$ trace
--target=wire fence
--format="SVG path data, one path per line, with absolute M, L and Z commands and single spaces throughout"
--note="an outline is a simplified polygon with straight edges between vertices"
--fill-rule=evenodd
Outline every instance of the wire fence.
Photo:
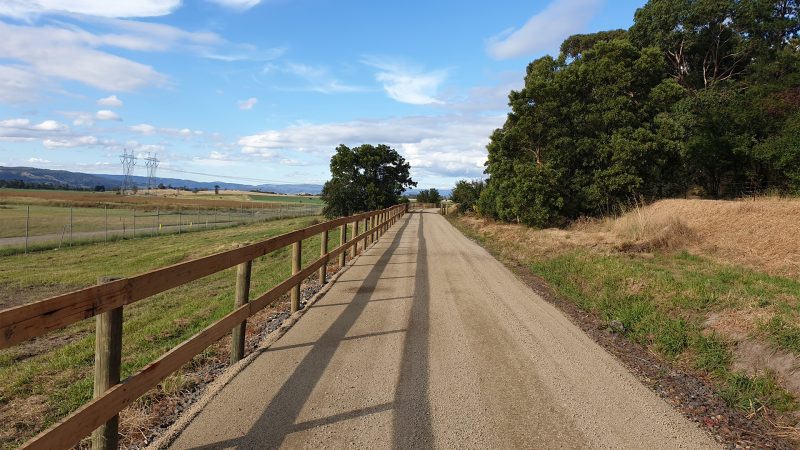
M 221 228 L 272 220 L 322 214 L 322 205 L 299 205 L 288 204 L 258 208 L 151 208 L 72 207 L 9 204 L 0 206 L 0 249 L 7 251 L 17 249 L 25 251 L 66 247 L 89 242 L 98 242 L 173 234 Z

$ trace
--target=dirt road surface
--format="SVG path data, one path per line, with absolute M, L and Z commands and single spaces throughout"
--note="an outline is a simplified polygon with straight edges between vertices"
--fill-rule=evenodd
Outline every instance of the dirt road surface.
M 711 437 L 664 402 L 550 304 L 540 298 L 483 249 L 463 236 L 439 214 L 414 212 L 405 216 L 349 268 L 325 295 L 281 339 L 260 354 L 213 397 L 171 444 L 176 449 L 252 448 L 558 448 L 699 449 L 720 447 Z

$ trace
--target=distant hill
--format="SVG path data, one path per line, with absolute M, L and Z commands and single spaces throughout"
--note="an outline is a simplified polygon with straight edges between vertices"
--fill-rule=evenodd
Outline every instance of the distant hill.
M 123 175 L 99 174 L 90 174 L 60 170 L 55 170 L 27 167 L 0 167 L 0 180 L 21 180 L 27 182 L 51 184 L 57 186 L 65 186 L 85 188 L 93 188 L 101 184 L 107 189 L 114 189 L 120 187 L 123 179 Z M 212 190 L 216 184 L 222 189 L 251 191 L 252 190 L 285 194 L 297 194 L 302 193 L 319 194 L 322 189 L 322 185 L 312 184 L 273 184 L 251 185 L 217 181 L 205 182 L 172 178 L 159 178 L 155 182 L 169 186 Z M 139 187 L 146 187 L 148 178 L 140 176 L 132 176 L 134 183 Z

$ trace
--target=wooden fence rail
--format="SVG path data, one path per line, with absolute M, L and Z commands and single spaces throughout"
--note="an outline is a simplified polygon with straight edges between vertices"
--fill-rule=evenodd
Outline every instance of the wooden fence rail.
M 231 361 L 238 361 L 243 355 L 243 339 L 247 318 L 279 299 L 283 295 L 292 290 L 292 313 L 299 309 L 299 285 L 315 272 L 323 282 L 326 265 L 338 256 L 342 266 L 348 249 L 355 253 L 359 243 L 363 242 L 362 249 L 378 238 L 408 210 L 406 204 L 333 220 L 231 250 L 162 268 L 129 278 L 107 280 L 95 286 L 24 305 L 0 311 L 0 350 L 94 316 L 98 317 L 97 352 L 111 352 L 112 356 L 96 358 L 95 381 L 95 398 L 23 445 L 24 449 L 43 449 L 70 448 L 94 431 L 93 448 L 116 448 L 116 418 L 118 413 L 227 333 L 233 333 Z M 237 265 L 235 303 L 233 311 L 174 348 L 127 379 L 119 381 L 119 358 L 115 344 L 121 340 L 121 319 L 124 306 Z M 290 245 L 293 246 L 292 276 L 255 299 L 248 298 L 252 260 Z M 302 240 L 322 234 L 321 256 L 304 268 L 300 261 Z M 328 252 L 327 234 L 336 228 L 340 230 L 341 244 Z M 353 237 L 347 239 L 347 226 L 353 224 Z M 364 222 L 358 235 L 360 221 Z

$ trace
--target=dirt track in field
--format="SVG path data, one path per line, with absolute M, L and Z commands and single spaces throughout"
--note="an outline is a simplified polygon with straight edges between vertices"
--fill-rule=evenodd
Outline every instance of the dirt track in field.
M 657 396 L 552 305 L 544 301 L 478 245 L 467 239 L 436 213 L 408 213 L 338 279 L 331 289 L 281 338 L 268 349 L 264 349 L 204 406 L 172 443 L 173 448 L 435 448 L 719 448 L 719 444 Z

